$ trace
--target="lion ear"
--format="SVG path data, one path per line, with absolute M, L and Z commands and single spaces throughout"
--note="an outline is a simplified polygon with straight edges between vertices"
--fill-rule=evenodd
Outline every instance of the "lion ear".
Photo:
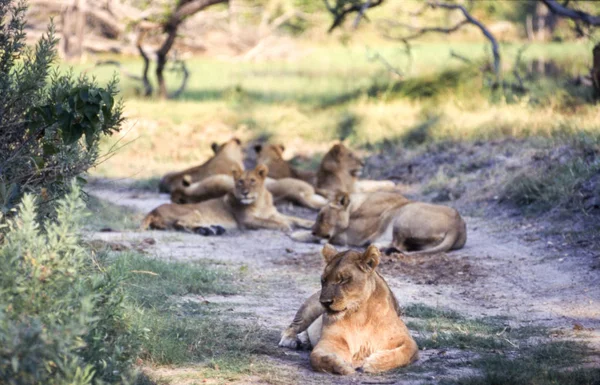
M 192 179 L 190 175 L 189 174 L 185 174 L 182 179 L 182 185 L 185 187 L 189 187 L 192 183 Z
M 374 270 L 378 265 L 380 261 L 381 254 L 379 248 L 372 244 L 366 250 L 362 255 L 360 259 L 360 264 L 368 270 Z
M 285 152 L 285 146 L 281 144 L 278 145 L 278 146 L 283 154 L 284 150 Z
M 266 178 L 268 174 L 268 168 L 267 166 L 263 164 L 258 164 L 255 170 L 255 171 L 261 178 L 266 179 Z
M 236 166 L 232 167 L 231 173 L 235 181 L 241 177 L 242 171 L 240 167 L 239 166 Z
M 336 203 L 340 205 L 344 208 L 346 208 L 349 206 L 350 202 L 350 197 L 348 193 L 344 192 L 338 192 L 335 199 Z
M 262 150 L 262 145 L 260 144 L 258 144 L 254 146 L 254 149 L 257 154 L 259 154 Z
M 217 153 L 219 149 L 219 145 L 215 142 L 213 142 L 211 146 L 211 148 L 215 154 Z
M 338 156 L 341 150 L 341 144 L 336 144 L 330 149 L 330 153 L 335 156 Z
M 330 244 L 328 243 L 326 244 L 325 244 L 321 252 L 322 255 L 327 264 L 328 263 L 338 254 L 337 250 Z
M 232 141 L 236 142 L 238 145 L 241 145 L 242 143 L 240 139 L 236 137 L 235 137 L 231 139 L 233 140 Z

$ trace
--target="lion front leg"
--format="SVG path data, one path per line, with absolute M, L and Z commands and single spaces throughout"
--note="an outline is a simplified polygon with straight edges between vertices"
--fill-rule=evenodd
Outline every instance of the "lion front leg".
M 282 215 L 280 214 L 283 220 L 284 220 L 288 223 L 294 226 L 305 229 L 311 229 L 314 223 L 313 221 L 308 220 L 301 218 L 290 216 Z
M 291 232 L 291 228 L 290 224 L 286 221 L 274 216 L 267 218 L 255 217 L 249 218 L 242 223 L 246 227 L 254 229 L 267 229 L 280 230 L 286 232 Z
M 319 300 L 320 290 L 319 290 L 305 301 L 297 312 L 292 322 L 287 329 L 283 331 L 279 345 L 280 346 L 296 349 L 298 345 L 298 335 L 308 329 L 310 325 L 324 313 L 324 309 Z
M 401 346 L 393 349 L 377 351 L 370 355 L 365 361 L 362 368 L 366 373 L 377 373 L 387 371 L 399 367 L 407 366 L 418 359 L 418 348 L 416 343 L 412 338 L 408 338 Z
M 344 375 L 350 375 L 355 373 L 355 370 L 351 363 L 351 354 L 347 347 L 342 347 L 346 344 L 340 343 L 338 344 L 321 340 L 311 353 L 310 358 L 311 367 L 316 371 Z

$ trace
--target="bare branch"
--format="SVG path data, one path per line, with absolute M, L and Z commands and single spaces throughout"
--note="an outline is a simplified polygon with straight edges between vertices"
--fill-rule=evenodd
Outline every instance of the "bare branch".
M 356 24 L 360 19 L 366 16 L 364 14 L 368 8 L 372 8 L 381 5 L 385 0 L 368 0 L 364 3 L 353 1 L 349 2 L 346 0 L 336 0 L 335 6 L 331 6 L 328 0 L 323 0 L 329 12 L 334 15 L 334 20 L 328 31 L 331 32 L 343 23 L 347 15 L 353 13 L 362 13 L 362 16 L 355 21 Z
M 179 64 L 179 69 L 175 68 L 172 69 L 175 71 L 179 70 L 183 75 L 182 82 L 179 88 L 175 91 L 169 95 L 169 98 L 174 99 L 179 97 L 184 91 L 187 85 L 188 80 L 190 75 L 188 70 L 183 60 L 176 60 L 173 65 L 175 65 Z
M 520 75 L 519 70 L 521 63 L 523 53 L 527 50 L 528 46 L 529 45 L 523 45 L 518 51 L 513 69 L 513 73 L 518 82 L 518 86 L 514 88 L 520 89 L 523 93 L 527 90 L 524 86 L 523 81 Z
M 472 64 L 472 62 L 470 59 L 451 50 L 450 52 L 450 56 L 459 60 L 463 61 L 463 62 L 468 64 Z
M 436 33 L 440 33 L 449 34 L 454 32 L 458 30 L 463 26 L 470 23 L 466 20 L 464 20 L 451 27 L 447 28 L 439 27 L 431 27 L 417 28 L 407 24 L 401 23 L 392 23 L 396 26 L 404 27 L 405 28 L 416 31 L 414 34 L 406 36 L 399 37 L 395 37 L 384 31 L 384 37 L 394 40 L 407 41 L 412 40 L 432 32 Z
M 600 26 L 600 16 L 594 16 L 582 11 L 569 8 L 565 5 L 560 5 L 557 1 L 553 0 L 541 0 L 548 8 L 551 12 L 561 17 L 565 17 L 576 21 L 580 21 L 588 25 L 596 26 Z
M 357 29 L 361 19 L 364 15 L 366 11 L 370 6 L 371 4 L 371 0 L 367 0 L 363 5 L 358 13 L 354 22 L 353 27 L 355 29 Z

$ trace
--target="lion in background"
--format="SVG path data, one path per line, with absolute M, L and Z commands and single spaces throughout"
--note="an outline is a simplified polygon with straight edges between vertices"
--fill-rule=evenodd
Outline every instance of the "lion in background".
M 243 162 L 244 156 L 241 141 L 237 138 L 234 138 L 220 145 L 213 143 L 211 147 L 215 155 L 201 165 L 178 172 L 172 172 L 167 174 L 162 177 L 159 183 L 159 191 L 168 193 L 178 187 L 187 185 L 204 179 L 210 176 L 222 174 L 231 176 L 233 168 L 244 170 Z
M 407 254 L 433 254 L 462 248 L 466 242 L 467 237 L 466 224 L 458 212 L 453 208 L 410 200 L 398 193 L 390 192 L 376 192 L 368 194 L 361 193 L 357 194 L 338 193 L 334 199 L 321 209 L 310 235 L 299 231 L 291 236 L 297 241 L 311 241 L 311 236 L 322 238 L 333 244 L 339 245 L 364 246 L 375 242 L 392 226 L 393 241 L 388 252 L 401 252 Z
M 211 233 L 211 228 L 221 229 L 258 229 L 262 228 L 280 230 L 288 232 L 295 226 L 303 228 L 310 228 L 314 222 L 305 219 L 288 216 L 279 213 L 273 204 L 272 195 L 265 188 L 264 183 L 269 169 L 263 165 L 258 165 L 254 170 L 241 172 L 238 167 L 233 169 L 231 178 L 234 182 L 234 189 L 222 197 L 195 204 L 164 204 L 151 211 L 143 220 L 142 229 L 150 228 L 159 229 L 183 229 L 198 232 L 202 234 Z
M 283 152 L 285 151 L 285 147 L 281 144 L 259 144 L 254 146 L 254 149 L 257 155 L 257 164 L 266 164 L 269 168 L 269 177 L 274 179 L 293 178 L 302 180 L 312 185 L 315 185 L 316 179 L 316 175 L 314 172 L 301 170 L 297 169 L 289 164 L 283 157 Z
M 361 174 L 365 163 L 352 151 L 340 143 L 334 145 L 325 155 L 321 162 L 317 173 L 316 182 L 316 192 L 331 199 L 339 192 L 351 193 L 356 192 L 369 192 L 381 190 L 392 190 L 396 187 L 394 183 L 390 181 L 360 180 L 358 179 Z
M 283 201 L 290 201 L 302 206 L 317 210 L 321 208 L 327 204 L 327 199 L 315 193 L 314 188 L 306 182 L 298 179 L 290 178 L 274 179 L 267 177 L 264 183 L 266 189 L 272 194 L 275 203 Z M 234 189 L 234 182 L 232 178 L 226 175 L 214 175 L 196 183 L 185 186 L 175 188 L 171 193 L 171 198 L 172 202 L 181 204 L 190 203 L 196 203 L 225 195 Z
M 339 252 L 327 244 L 321 252 L 327 264 L 321 277 L 322 289 L 313 295 L 302 305 L 291 324 L 282 334 L 280 346 L 295 348 L 297 344 L 298 334 L 307 331 L 313 348 L 310 358 L 311 367 L 316 371 L 347 375 L 352 374 L 359 370 L 370 373 L 377 373 L 408 365 L 418 359 L 418 347 L 405 325 L 400 318 L 400 308 L 396 299 L 386 282 L 376 269 L 381 257 L 380 251 L 373 245 L 363 252 L 352 250 Z

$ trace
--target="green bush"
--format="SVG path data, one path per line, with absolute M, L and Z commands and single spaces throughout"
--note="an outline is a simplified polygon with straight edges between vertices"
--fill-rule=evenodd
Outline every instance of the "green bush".
M 102 268 L 81 244 L 78 234 L 84 209 L 77 183 L 72 183 L 72 190 L 68 196 L 58 201 L 55 221 L 39 225 L 33 195 L 25 195 L 15 218 L 9 221 L 5 238 L 0 248 L 0 374 L 0 384 L 93 384 L 100 380 L 116 382 L 127 376 L 127 372 L 139 350 L 143 334 L 132 327 L 123 304 L 122 276 L 117 271 Z
M 26 6 L 24 1 L 0 0 L 0 138 L 0 218 L 19 202 L 24 193 L 29 192 L 41 197 L 39 210 L 44 214 L 53 211 L 53 205 L 44 203 L 54 202 L 68 191 L 68 181 L 86 171 L 98 160 L 98 141 L 102 135 L 108 135 L 118 130 L 122 121 L 122 105 L 114 102 L 117 91 L 117 79 L 108 83 L 106 89 L 100 87 L 93 81 L 84 76 L 75 78 L 72 73 L 62 74 L 52 67 L 56 57 L 56 40 L 53 27 L 49 28 L 47 35 L 41 38 L 34 49 L 28 49 L 24 42 L 25 36 L 24 31 Z

